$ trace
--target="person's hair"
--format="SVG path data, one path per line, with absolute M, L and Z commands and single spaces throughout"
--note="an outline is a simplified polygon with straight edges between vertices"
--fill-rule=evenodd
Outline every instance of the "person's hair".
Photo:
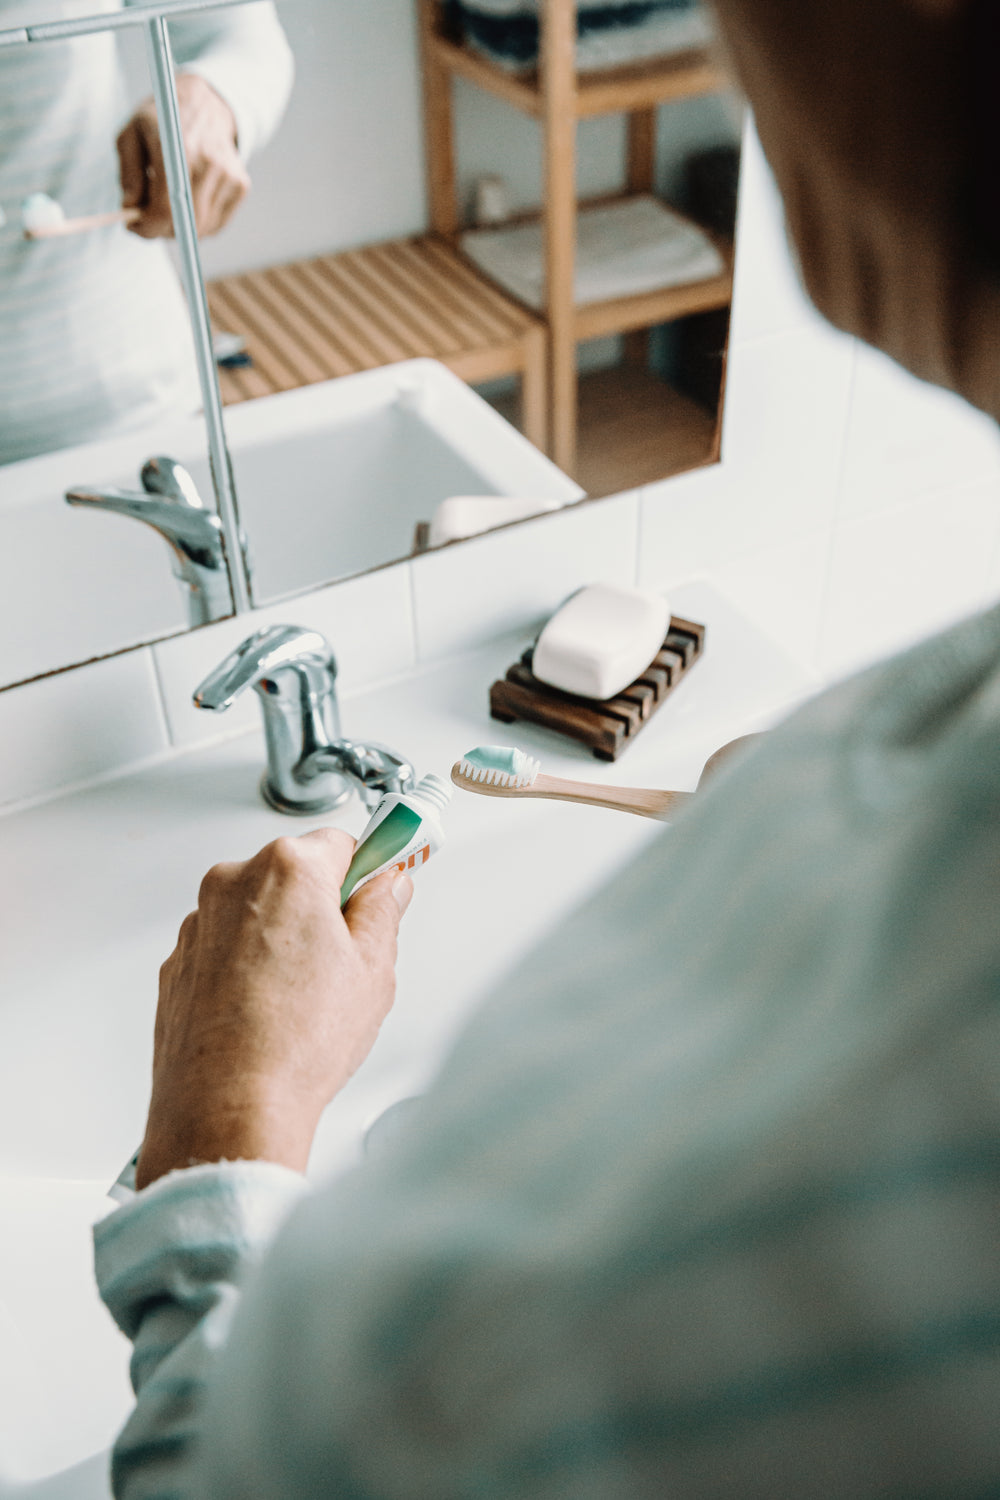
M 1000 205 L 1000 25 L 996 0 L 715 0 L 722 34 L 735 72 L 754 110 L 761 142 L 775 172 L 806 289 L 832 323 L 881 348 L 918 375 L 960 392 L 975 404 L 1000 416 Z

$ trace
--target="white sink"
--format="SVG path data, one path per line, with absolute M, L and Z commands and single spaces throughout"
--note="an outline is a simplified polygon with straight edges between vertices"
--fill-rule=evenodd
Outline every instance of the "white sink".
M 82 1463 L 73 1500 L 103 1494 L 100 1464 L 84 1462 L 110 1441 L 128 1409 L 127 1348 L 99 1304 L 91 1283 L 89 1224 L 106 1206 L 102 1194 L 141 1138 L 148 1091 L 157 972 L 210 864 L 248 856 L 273 837 L 313 826 L 268 810 L 256 791 L 263 760 L 262 734 L 256 731 L 3 818 L 0 879 L 6 902 L 0 1013 L 0 1300 L 0 1403 L 0 1472 L 26 1483 Z M 311 1171 L 324 1175 L 355 1162 L 366 1127 L 391 1103 L 423 1090 L 457 1030 L 486 991 L 574 905 L 664 829 L 652 821 L 587 806 L 478 797 L 456 791 L 447 815 L 448 843 L 417 877 L 417 892 L 401 929 L 397 1002 L 372 1055 L 328 1110 L 318 1133 Z M 709 753 L 734 736 L 760 727 L 810 690 L 800 670 L 705 586 L 693 586 L 673 596 L 674 610 L 709 626 L 705 655 L 616 765 L 599 763 L 584 749 L 533 726 L 501 726 L 488 717 L 488 687 L 525 645 L 514 639 L 342 704 L 346 729 L 392 744 L 413 759 L 417 771 L 447 773 L 454 760 L 478 743 L 522 744 L 552 774 L 625 784 L 693 788 Z M 356 800 L 331 820 L 357 833 L 366 817 Z M 52 1477 L 51 1500 L 67 1494 Z
M 250 540 L 254 597 L 258 605 L 330 580 L 351 576 L 411 555 L 418 522 L 430 523 L 440 503 L 455 496 L 508 496 L 564 505 L 579 499 L 583 492 L 462 381 L 434 360 L 414 360 L 260 399 L 228 410 L 226 426 L 243 526 Z

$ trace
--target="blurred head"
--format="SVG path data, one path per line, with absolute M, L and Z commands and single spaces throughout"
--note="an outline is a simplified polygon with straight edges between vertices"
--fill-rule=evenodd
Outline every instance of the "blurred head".
M 733 69 L 753 108 L 760 138 L 777 179 L 806 289 L 822 312 L 837 326 L 881 348 L 917 375 L 957 391 L 981 408 L 1000 418 L 1000 14 L 999 0 L 713 0 Z

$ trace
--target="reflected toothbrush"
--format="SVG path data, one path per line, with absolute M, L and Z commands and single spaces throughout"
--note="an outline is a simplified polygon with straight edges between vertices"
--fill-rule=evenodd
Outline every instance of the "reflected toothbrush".
M 137 208 L 123 209 L 72 218 L 67 218 L 62 206 L 47 193 L 34 193 L 24 200 L 21 207 L 24 238 L 32 240 L 67 236 L 115 224 L 129 225 L 140 217 L 141 210 Z

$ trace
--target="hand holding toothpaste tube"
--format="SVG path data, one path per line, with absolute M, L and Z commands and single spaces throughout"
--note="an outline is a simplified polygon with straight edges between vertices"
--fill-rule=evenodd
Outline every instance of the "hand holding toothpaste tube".
M 161 968 L 150 1112 L 136 1174 L 139 1189 L 172 1169 L 225 1159 L 263 1159 L 304 1170 L 320 1113 L 366 1057 L 394 1000 L 396 931 L 413 891 L 409 875 L 390 872 L 368 882 L 341 912 L 341 889 L 355 844 L 342 830 L 322 829 L 301 836 L 279 838 L 246 862 L 214 866 L 202 883 L 197 911 L 184 919 L 175 951 Z

